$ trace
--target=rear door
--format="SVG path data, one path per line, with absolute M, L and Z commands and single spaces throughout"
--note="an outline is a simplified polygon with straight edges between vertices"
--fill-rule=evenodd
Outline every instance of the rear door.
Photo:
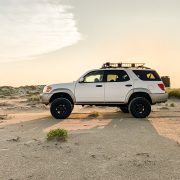
M 105 84 L 104 82 L 105 90 L 105 100 L 106 104 L 108 102 L 114 103 L 112 102 L 124 102 L 129 91 L 133 89 L 133 83 L 129 76 L 125 70 L 105 70 Z

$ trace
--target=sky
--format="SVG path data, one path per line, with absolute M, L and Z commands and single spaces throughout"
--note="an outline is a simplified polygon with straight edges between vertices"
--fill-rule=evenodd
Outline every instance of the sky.
M 5 0 L 0 0 L 0 78 L 0 86 L 7 85 L 15 86 L 26 85 L 48 84 L 66 82 L 77 80 L 82 74 L 91 69 L 98 68 L 105 62 L 145 62 L 147 66 L 156 69 L 161 76 L 167 75 L 171 77 L 172 87 L 180 87 L 180 26 L 180 0 Z

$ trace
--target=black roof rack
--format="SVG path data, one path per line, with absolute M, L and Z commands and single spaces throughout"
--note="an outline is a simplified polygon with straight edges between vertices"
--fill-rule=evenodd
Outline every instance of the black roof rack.
M 144 63 L 113 63 L 108 62 L 104 63 L 101 69 L 116 68 L 135 68 L 146 69 L 150 69 L 150 68 L 143 66 L 146 64 Z

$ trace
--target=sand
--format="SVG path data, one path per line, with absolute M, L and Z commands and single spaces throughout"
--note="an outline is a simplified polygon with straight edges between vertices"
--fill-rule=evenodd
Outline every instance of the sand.
M 86 107 L 76 106 L 72 114 L 68 119 L 61 121 L 53 119 L 49 113 L 49 109 L 38 103 L 29 103 L 25 99 L 20 98 L 16 99 L 0 99 L 0 179 L 4 180 L 11 179 L 49 179 L 47 180 L 65 179 L 69 180 L 74 179 L 80 180 L 88 179 L 92 180 L 129 179 L 137 180 L 156 179 L 180 179 L 180 100 L 170 100 L 165 104 L 161 104 L 153 106 L 153 111 L 147 119 L 135 119 L 129 114 L 122 113 L 118 108 L 102 107 Z M 50 142 L 46 142 L 46 134 L 50 129 L 63 128 L 68 130 L 69 136 L 67 142 L 63 143 L 54 141 Z M 94 118 L 89 115 L 94 111 L 99 112 L 99 116 Z

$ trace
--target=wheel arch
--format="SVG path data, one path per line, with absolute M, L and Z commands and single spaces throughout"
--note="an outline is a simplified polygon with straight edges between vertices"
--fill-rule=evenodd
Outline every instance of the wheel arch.
M 49 102 L 50 103 L 54 101 L 55 99 L 63 97 L 61 98 L 67 98 L 73 105 L 75 102 L 75 98 L 73 94 L 70 90 L 64 89 L 60 89 L 62 90 L 57 90 L 53 92 L 53 94 L 50 99 Z
M 152 98 L 151 98 L 149 90 L 145 89 L 136 89 L 132 91 L 131 91 L 128 95 L 126 99 L 126 103 L 129 104 L 130 101 L 136 97 L 143 97 L 147 99 L 150 103 L 150 104 L 154 104 L 152 102 Z

